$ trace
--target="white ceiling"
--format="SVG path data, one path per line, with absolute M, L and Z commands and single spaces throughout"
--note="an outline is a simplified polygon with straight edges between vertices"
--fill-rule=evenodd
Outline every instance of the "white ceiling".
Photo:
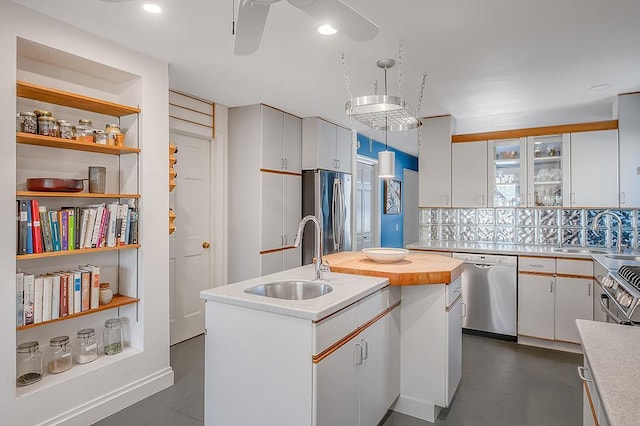
M 234 56 L 232 29 L 233 7 L 239 0 L 155 0 L 164 10 L 159 16 L 142 11 L 142 0 L 111 2 L 94 0 L 13 0 L 18 4 L 28 7 L 170 63 L 170 87 L 231 107 L 256 103 L 266 103 L 299 116 L 318 116 L 354 128 L 343 112 L 348 99 L 341 56 L 345 52 L 347 72 L 353 96 L 372 94 L 374 79 L 382 89 L 383 72 L 375 66 L 378 59 L 389 57 L 398 59 L 398 43 L 402 39 L 403 63 L 402 80 L 405 98 L 415 107 L 417 103 L 421 77 L 425 71 L 428 75 L 420 116 L 451 114 L 458 120 L 458 133 L 535 125 L 558 124 L 563 122 L 610 118 L 615 94 L 640 90 L 640 0 L 483 0 L 343 0 L 380 26 L 379 34 L 369 42 L 357 43 L 339 35 L 328 37 L 317 34 L 314 19 L 284 1 L 272 5 L 259 51 L 249 56 Z M 389 135 L 390 145 L 409 153 L 417 154 L 416 133 Z M 389 72 L 389 94 L 398 94 L 398 65 Z M 610 89 L 591 91 L 589 86 L 611 84 Z M 374 137 L 383 141 L 381 132 L 375 132 Z

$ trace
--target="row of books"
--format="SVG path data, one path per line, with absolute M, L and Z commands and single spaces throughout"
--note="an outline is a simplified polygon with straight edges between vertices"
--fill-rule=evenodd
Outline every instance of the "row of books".
M 113 247 L 138 243 L 138 213 L 137 209 L 126 204 L 120 204 L 116 202 L 96 204 L 85 207 L 64 207 L 60 210 L 47 211 L 46 206 L 41 206 L 36 198 L 32 200 L 17 200 L 17 255 L 90 248 Z
M 30 325 L 57 319 L 76 313 L 82 312 L 99 307 L 100 267 L 93 265 L 81 265 L 77 270 L 37 275 L 21 272 L 16 274 L 16 326 Z

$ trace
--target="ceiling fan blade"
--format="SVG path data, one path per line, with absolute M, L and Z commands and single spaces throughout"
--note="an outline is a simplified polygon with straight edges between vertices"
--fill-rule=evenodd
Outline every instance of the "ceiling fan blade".
M 261 39 L 271 4 L 254 2 L 247 0 L 240 0 L 239 4 L 237 20 L 235 28 L 234 51 L 234 55 L 247 55 L 256 51 L 260 45 Z
M 361 14 L 346 4 L 339 0 L 288 0 L 289 3 L 315 18 L 330 25 L 344 35 L 357 42 L 362 42 L 370 40 L 375 37 L 378 32 L 378 26 Z

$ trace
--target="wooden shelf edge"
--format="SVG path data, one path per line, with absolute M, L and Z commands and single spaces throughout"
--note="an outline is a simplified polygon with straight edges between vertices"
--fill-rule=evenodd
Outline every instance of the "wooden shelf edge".
M 98 308 L 92 309 L 78 313 L 71 314 L 61 318 L 44 322 L 15 327 L 17 331 L 24 330 L 53 323 L 62 321 L 87 315 L 132 304 L 140 302 L 140 299 L 126 296 L 114 295 L 112 300 L 109 304 L 101 305 Z
M 65 149 L 106 154 L 117 155 L 136 153 L 140 153 L 140 149 L 126 146 L 122 147 L 94 144 L 96 143 L 83 143 L 75 140 L 25 133 L 18 132 L 16 135 L 16 142 L 21 144 L 42 146 L 54 148 Z
M 16 197 L 31 198 L 59 197 L 62 198 L 82 198 L 125 199 L 135 199 L 140 198 L 140 194 L 128 194 L 108 193 L 102 194 L 98 193 L 78 192 L 54 192 L 32 191 L 16 191 Z
M 18 80 L 16 86 L 17 96 L 24 98 L 37 100 L 54 104 L 118 117 L 135 114 L 141 112 L 140 108 L 115 103 L 60 90 L 46 87 Z
M 16 260 L 25 260 L 41 258 L 71 255 L 85 254 L 99 252 L 113 251 L 120 250 L 135 249 L 140 248 L 141 244 L 129 244 L 127 245 L 123 245 L 112 247 L 90 248 L 74 250 L 57 251 L 40 253 L 29 254 L 21 255 L 16 255 Z

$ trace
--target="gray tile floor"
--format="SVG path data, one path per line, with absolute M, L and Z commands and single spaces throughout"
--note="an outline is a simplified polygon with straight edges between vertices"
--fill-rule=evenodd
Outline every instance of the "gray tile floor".
M 476 336 L 463 335 L 463 379 L 450 408 L 441 412 L 435 424 L 451 426 L 465 425 L 482 426 L 556 425 L 569 426 L 582 424 L 582 387 L 575 368 L 582 363 L 582 355 L 573 354 L 530 347 Z M 171 364 L 175 372 L 175 385 L 129 407 L 97 423 L 96 426 L 140 426 L 144 425 L 163 426 L 190 426 L 203 424 L 203 385 L 204 335 L 171 347 Z M 381 426 L 426 426 L 432 424 L 392 411 Z

